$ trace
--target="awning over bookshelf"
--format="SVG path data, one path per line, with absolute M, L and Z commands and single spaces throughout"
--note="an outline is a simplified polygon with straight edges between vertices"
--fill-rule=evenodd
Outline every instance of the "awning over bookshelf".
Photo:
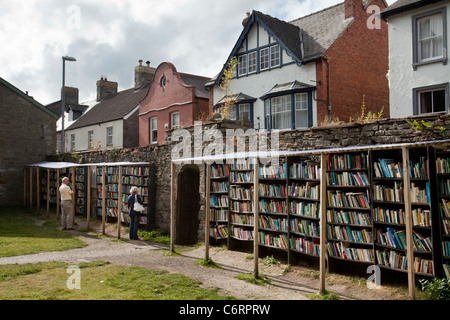
M 450 139 L 441 140 L 425 141 L 407 143 L 391 144 L 363 145 L 365 146 L 353 146 L 337 148 L 303 150 L 291 151 L 265 151 L 243 152 L 227 153 L 215 155 L 208 155 L 200 157 L 182 158 L 172 160 L 173 163 L 201 162 L 227 161 L 227 159 L 249 159 L 279 157 L 283 157 L 320 154 L 327 153 L 334 153 L 351 152 L 386 149 L 393 149 L 405 147 L 410 148 L 425 146 L 434 146 L 450 144 Z
M 29 164 L 25 166 L 28 167 L 37 167 L 49 169 L 60 169 L 76 167 L 91 166 L 130 166 L 149 165 L 149 163 L 147 162 L 125 162 L 91 163 L 79 164 L 67 162 L 38 162 L 40 163 Z

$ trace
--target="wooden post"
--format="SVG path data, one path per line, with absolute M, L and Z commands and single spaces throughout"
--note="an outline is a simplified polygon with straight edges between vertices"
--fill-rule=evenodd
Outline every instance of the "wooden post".
M 122 166 L 119 166 L 118 192 L 118 196 L 117 221 L 117 226 L 118 230 L 117 239 L 120 239 L 121 235 L 121 227 L 122 207 Z
M 258 225 L 259 215 L 259 191 L 258 193 L 259 187 L 259 159 L 255 157 L 254 166 L 254 186 L 253 190 L 254 202 L 253 206 L 254 210 L 254 248 L 254 277 L 259 279 L 259 267 L 258 263 L 259 259 L 259 229 Z
M 29 184 L 30 188 L 29 203 L 29 209 L 31 212 L 32 208 L 32 203 L 33 187 L 32 189 L 33 184 L 32 180 L 33 176 L 33 169 L 31 166 L 29 169 L 30 176 L 30 180 Z
M 320 273 L 320 292 L 325 294 L 325 285 L 326 253 L 326 203 L 327 199 L 326 192 L 327 181 L 326 176 L 326 170 L 327 166 L 326 161 L 326 154 L 322 152 L 321 157 L 320 184 L 320 259 L 319 263 Z
M 91 206 L 91 167 L 89 166 L 86 167 L 87 171 L 87 184 L 86 188 L 87 196 L 87 228 L 89 231 L 90 226 L 90 222 Z
M 57 213 L 56 218 L 59 219 L 60 215 L 60 196 L 59 187 L 61 182 L 60 181 L 60 170 L 58 169 L 56 169 L 57 173 L 56 187 L 57 203 Z
M 106 166 L 103 166 L 102 169 L 102 234 L 105 235 L 105 231 L 106 215 Z
M 175 238 L 175 172 L 176 166 L 174 162 L 171 162 L 171 202 L 170 206 L 171 210 L 171 214 L 170 235 L 170 250 L 171 252 L 175 252 L 175 244 L 174 246 Z
M 49 217 L 50 211 L 50 177 L 51 171 L 48 167 L 47 172 L 47 217 Z
M 211 166 L 210 164 L 206 164 L 206 182 L 205 187 L 206 191 L 205 206 L 205 260 L 209 259 L 210 229 L 210 192 L 211 176 L 210 178 L 211 172 Z
M 36 167 L 36 186 L 37 206 L 36 211 L 39 215 L 40 209 L 40 168 L 38 167 Z
M 23 184 L 23 207 L 27 206 L 26 205 L 26 200 L 27 184 L 27 180 L 26 182 L 27 178 L 26 176 L 27 174 L 27 170 L 24 166 L 23 173 L 24 177 Z
M 75 221 L 76 209 L 76 168 L 74 167 L 72 167 L 72 189 L 73 193 L 72 198 L 72 223 L 74 226 Z
M 409 158 L 409 151 L 407 147 L 402 147 L 403 167 L 404 198 L 405 206 L 405 221 L 406 229 L 407 251 L 407 260 L 408 282 L 409 294 L 411 299 L 415 300 L 415 281 L 414 262 L 413 241 L 412 226 L 411 203 L 410 179 Z

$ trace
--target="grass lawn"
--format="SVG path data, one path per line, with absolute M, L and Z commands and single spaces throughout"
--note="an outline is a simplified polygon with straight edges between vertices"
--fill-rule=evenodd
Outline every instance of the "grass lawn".
M 125 267 L 113 266 L 106 262 L 96 262 L 80 264 L 79 289 L 69 289 L 67 282 L 72 275 L 72 273 L 67 273 L 68 264 L 61 262 L 44 263 L 21 265 L 10 265 L 0 266 L 0 300 L 141 300 L 216 300 L 233 299 L 229 297 L 224 297 L 217 294 L 217 289 L 205 289 L 200 287 L 200 282 L 178 274 L 170 274 L 165 271 L 159 271 L 138 267 Z
M 17 208 L 0 208 L 0 257 L 5 257 L 23 255 L 49 251 L 62 251 L 86 246 L 86 243 L 73 236 L 69 233 L 60 230 L 60 221 L 53 218 L 47 218 L 43 216 L 26 212 L 26 209 L 15 207 Z

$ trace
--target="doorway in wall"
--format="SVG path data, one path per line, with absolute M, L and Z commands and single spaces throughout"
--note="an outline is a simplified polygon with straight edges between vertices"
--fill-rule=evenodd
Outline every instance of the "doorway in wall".
M 182 245 L 193 244 L 198 242 L 199 221 L 200 197 L 199 191 L 200 183 L 200 173 L 197 165 L 185 165 L 181 170 L 177 178 L 177 194 L 176 211 L 175 244 Z

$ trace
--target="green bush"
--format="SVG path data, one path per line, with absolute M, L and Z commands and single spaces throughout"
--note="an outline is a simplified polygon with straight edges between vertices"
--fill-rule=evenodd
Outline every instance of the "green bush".
M 423 279 L 419 280 L 422 286 L 421 288 L 428 300 L 450 300 L 450 279 L 443 279 L 435 278 L 432 280 L 427 280 Z

